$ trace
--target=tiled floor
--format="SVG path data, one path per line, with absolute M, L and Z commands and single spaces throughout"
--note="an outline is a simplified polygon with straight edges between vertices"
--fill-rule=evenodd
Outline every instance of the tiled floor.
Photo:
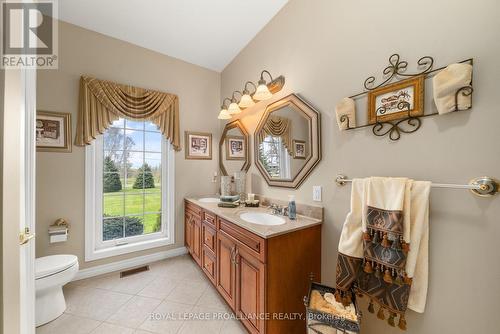
M 64 289 L 68 309 L 62 316 L 50 323 L 37 328 L 36 334 L 158 334 L 172 334 L 176 333 L 187 334 L 242 334 L 247 332 L 240 323 L 232 318 L 232 313 L 198 266 L 187 255 L 169 259 L 151 264 L 149 271 L 122 278 L 116 273 L 70 283 Z

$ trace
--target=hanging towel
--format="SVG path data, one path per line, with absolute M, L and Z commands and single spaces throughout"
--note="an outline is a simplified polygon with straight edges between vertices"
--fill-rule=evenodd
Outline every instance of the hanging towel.
M 352 183 L 351 210 L 346 218 L 340 238 L 337 266 L 337 291 L 336 298 L 344 304 L 350 302 L 352 290 L 370 298 L 369 312 L 374 312 L 373 302 L 380 306 L 377 316 L 381 319 L 388 317 L 388 323 L 395 327 L 395 317 L 399 316 L 398 327 L 406 329 L 405 313 L 407 308 L 420 312 L 424 311 L 427 292 L 428 266 L 428 215 L 430 182 L 416 181 L 404 178 L 384 178 L 374 177 L 365 179 L 354 179 Z
M 460 88 L 470 86 L 472 79 L 472 67 L 470 64 L 460 63 L 456 63 L 448 66 L 433 77 L 433 90 L 434 100 L 439 114 L 443 114 L 455 111 L 456 106 L 455 95 Z M 471 107 L 471 95 L 464 95 L 461 93 L 458 94 L 458 110 L 464 110 Z
M 351 98 L 345 97 L 335 106 L 336 118 L 338 126 L 341 131 L 347 129 L 349 124 L 350 129 L 351 128 L 356 126 L 355 103 L 355 101 Z M 341 119 L 344 115 L 348 119 L 343 121 Z

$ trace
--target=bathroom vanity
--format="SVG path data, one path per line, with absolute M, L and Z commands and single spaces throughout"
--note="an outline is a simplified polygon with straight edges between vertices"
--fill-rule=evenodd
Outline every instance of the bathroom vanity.
M 321 225 L 323 212 L 321 207 L 308 211 L 316 213 L 316 217 L 306 217 L 299 214 L 296 221 L 291 221 L 286 217 L 281 217 L 285 222 L 279 225 L 264 225 L 247 222 L 239 216 L 245 213 L 259 213 L 264 217 L 271 212 L 266 208 L 219 208 L 216 203 L 207 203 L 188 197 L 185 201 L 185 243 L 192 257 L 198 264 L 226 302 L 240 319 L 249 333 L 305 333 L 305 311 L 303 299 L 308 290 L 310 275 L 314 275 L 315 280 L 320 281 L 321 265 Z

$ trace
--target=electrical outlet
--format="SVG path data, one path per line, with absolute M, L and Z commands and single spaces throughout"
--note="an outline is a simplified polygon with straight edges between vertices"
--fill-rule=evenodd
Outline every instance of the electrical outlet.
M 313 186 L 313 201 L 316 201 L 321 202 L 322 200 L 322 186 Z

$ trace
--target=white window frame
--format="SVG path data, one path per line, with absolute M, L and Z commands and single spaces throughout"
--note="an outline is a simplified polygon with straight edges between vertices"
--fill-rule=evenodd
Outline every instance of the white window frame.
M 162 202 L 162 229 L 158 232 L 116 240 L 102 241 L 103 193 L 102 189 L 103 165 L 103 135 L 99 135 L 91 144 L 86 146 L 85 153 L 85 260 L 90 261 L 173 244 L 174 244 L 175 209 L 174 186 L 175 175 L 174 152 L 172 145 L 162 137 L 162 176 L 161 180 Z

